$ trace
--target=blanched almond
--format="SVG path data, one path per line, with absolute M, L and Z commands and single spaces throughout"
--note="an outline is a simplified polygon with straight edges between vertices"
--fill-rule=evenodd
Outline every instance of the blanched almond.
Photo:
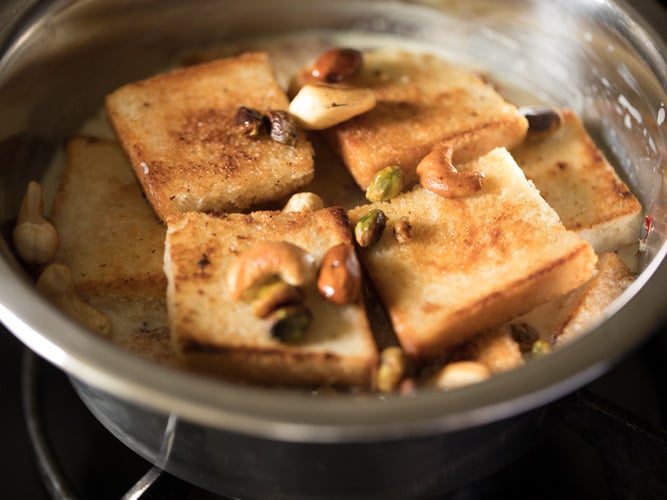
M 304 129 L 319 130 L 336 125 L 371 110 L 376 104 L 375 92 L 366 88 L 353 88 L 322 85 L 304 85 L 289 105 L 289 112 L 299 123 Z

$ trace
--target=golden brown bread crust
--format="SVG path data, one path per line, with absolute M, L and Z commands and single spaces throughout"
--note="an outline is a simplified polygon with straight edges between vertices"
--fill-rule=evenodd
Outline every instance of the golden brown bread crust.
M 329 129 L 325 134 L 349 169 L 360 187 L 366 188 L 377 171 L 389 165 L 397 165 L 403 169 L 407 182 L 416 182 L 415 167 L 431 149 L 435 143 L 447 143 L 454 146 L 454 164 L 466 162 L 484 154 L 496 147 L 514 147 L 525 137 L 528 122 L 514 106 L 504 101 L 498 93 L 479 76 L 466 69 L 446 62 L 431 54 L 415 54 L 397 50 L 378 50 L 365 51 L 363 71 L 349 85 L 371 88 L 376 93 L 377 105 L 373 110 Z
M 126 297 L 163 299 L 166 288 L 166 279 L 162 267 L 162 258 L 166 230 L 142 195 L 140 187 L 121 148 L 113 141 L 80 136 L 70 138 L 66 145 L 67 163 L 52 207 L 51 218 L 60 235 L 60 246 L 54 260 L 67 265 L 71 269 L 76 289 L 84 297 L 109 295 Z
M 637 242 L 641 226 L 642 212 L 641 204 L 618 175 L 588 134 L 578 116 L 572 110 L 562 110 L 563 121 L 561 127 L 553 133 L 533 139 L 529 138 L 511 151 L 513 156 L 528 178 L 532 180 L 544 198 L 559 215 L 566 228 L 577 232 L 588 241 L 598 253 L 614 251 L 625 245 Z
M 597 258 L 588 244 L 574 233 L 564 229 L 557 216 L 525 178 L 506 150 L 496 149 L 479 160 L 460 167 L 485 173 L 483 188 L 476 194 L 465 198 L 445 199 L 418 187 L 387 202 L 372 204 L 386 212 L 389 227 L 401 217 L 407 217 L 413 227 L 413 237 L 406 243 L 397 243 L 390 229 L 386 231 L 377 245 L 360 251 L 360 256 L 388 312 L 401 345 L 412 356 L 423 362 L 442 356 L 445 350 L 488 328 L 496 327 L 508 320 L 579 286 L 591 277 Z M 350 218 L 354 223 L 368 210 L 369 205 L 349 211 Z
M 511 322 L 523 325 L 527 325 L 542 338 L 557 345 L 561 345 L 572 340 L 585 333 L 587 329 L 604 320 L 604 311 L 632 282 L 636 276 L 617 254 L 610 252 L 600 255 L 596 268 L 596 273 L 591 279 L 581 286 L 567 294 L 542 305 Z
M 319 264 L 325 252 L 333 245 L 343 242 L 351 243 L 351 232 L 344 209 L 334 207 L 312 212 L 275 212 L 269 211 L 215 216 L 193 213 L 168 218 L 167 250 L 165 254 L 165 269 L 169 277 L 168 296 L 168 310 L 173 341 L 177 351 L 192 368 L 247 380 L 272 384 L 316 385 L 320 384 L 369 386 L 377 359 L 376 349 L 362 303 L 345 306 L 336 306 L 322 299 L 313 283 L 306 288 L 306 303 L 313 313 L 313 323 L 302 341 L 294 344 L 282 343 L 271 337 L 267 322 L 254 316 L 248 303 L 231 301 L 226 274 L 238 255 L 262 241 L 287 241 L 308 250 Z
M 259 203 L 279 199 L 309 182 L 313 176 L 313 150 L 303 132 L 299 132 L 295 146 L 278 143 L 265 134 L 253 140 L 234 127 L 234 119 L 239 106 L 246 106 L 264 113 L 270 110 L 287 110 L 288 98 L 275 81 L 266 53 L 256 52 L 179 69 L 124 86 L 107 96 L 106 109 L 111 122 L 155 211 L 162 220 L 171 214 L 189 211 L 238 211 Z

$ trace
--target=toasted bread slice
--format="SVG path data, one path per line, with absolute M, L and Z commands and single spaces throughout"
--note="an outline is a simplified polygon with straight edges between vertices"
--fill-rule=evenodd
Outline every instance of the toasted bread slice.
M 597 253 L 610 252 L 638 241 L 642 222 L 642 208 L 640 203 L 594 143 L 576 114 L 570 110 L 562 110 L 562 126 L 551 134 L 530 139 L 510 151 L 529 179 L 533 181 L 542 195 L 559 215 L 565 227 L 577 232 L 592 245 Z
M 174 364 L 177 360 L 169 343 L 164 341 L 168 336 L 165 297 L 167 281 L 162 266 L 166 229 L 161 223 L 144 197 L 122 148 L 114 141 L 76 135 L 66 143 L 66 165 L 52 207 L 51 218 L 59 234 L 60 246 L 53 260 L 70 268 L 76 291 L 83 299 L 108 317 L 112 325 L 112 340 L 134 352 L 154 360 Z
M 565 295 L 540 306 L 526 314 L 512 321 L 513 324 L 528 328 L 541 338 L 557 345 L 565 343 L 583 334 L 589 328 L 606 319 L 605 310 L 634 280 L 635 275 L 618 255 L 614 253 L 606 253 L 599 256 L 596 275 L 583 285 Z
M 127 84 L 106 97 L 106 109 L 114 129 L 126 151 L 149 201 L 162 220 L 172 214 L 190 211 L 239 211 L 256 204 L 279 199 L 309 182 L 313 176 L 313 150 L 304 133 L 299 130 L 295 145 L 286 145 L 271 139 L 267 132 L 252 138 L 239 131 L 234 122 L 237 111 L 241 105 L 265 113 L 270 110 L 287 110 L 288 99 L 274 79 L 266 54 L 257 52 L 174 70 L 142 81 Z
M 166 279 L 162 266 L 162 259 L 166 229 L 157 218 L 145 198 L 123 151 L 115 141 L 79 136 L 68 140 L 66 147 L 66 164 L 50 215 L 60 237 L 60 245 L 54 260 L 70 267 L 78 293 L 87 296 L 102 296 L 145 297 L 163 299 L 166 288 Z
M 165 258 L 165 268 L 169 280 L 167 300 L 171 332 L 175 346 L 187 364 L 193 368 L 234 378 L 272 384 L 307 385 L 370 386 L 377 359 L 377 353 L 362 302 L 350 305 L 338 306 L 326 301 L 312 284 L 305 288 L 305 303 L 312 312 L 313 320 L 304 339 L 295 343 L 285 343 L 271 337 L 268 321 L 254 316 L 250 303 L 232 300 L 226 278 L 230 268 L 241 253 L 265 241 L 286 241 L 299 246 L 311 253 L 317 264 L 329 248 L 339 243 L 352 243 L 351 231 L 345 211 L 340 208 L 327 208 L 314 212 L 281 212 L 267 211 L 216 216 L 198 213 L 190 213 L 171 217 L 168 222 Z
M 386 202 L 355 208 L 348 213 L 353 224 L 372 207 L 383 209 L 388 219 L 387 228 L 400 218 L 407 218 L 412 226 L 412 237 L 406 243 L 398 243 L 391 230 L 386 230 L 377 245 L 361 250 L 360 256 L 388 312 L 401 345 L 414 359 L 426 361 L 439 357 L 449 348 L 571 290 L 587 281 L 594 271 L 596 256 L 589 244 L 575 233 L 565 230 L 555 213 L 528 181 L 507 151 L 499 147 L 477 161 L 461 166 L 460 170 L 482 172 L 485 177 L 481 190 L 468 197 L 446 199 L 425 190 L 419 186 Z
M 527 130 L 527 121 L 514 106 L 508 103 L 478 75 L 465 68 L 451 64 L 431 54 L 417 54 L 393 49 L 377 49 L 364 52 L 364 63 L 361 73 L 345 84 L 370 88 L 376 93 L 377 105 L 370 111 L 327 130 L 327 137 L 338 152 L 361 188 L 365 189 L 378 171 L 389 165 L 401 166 L 408 183 L 416 181 L 415 169 L 418 163 L 431 149 L 435 143 L 448 143 L 454 147 L 453 160 L 456 164 L 469 161 L 488 152 L 496 147 L 512 147 L 521 142 Z M 308 81 L 308 77 L 302 74 L 302 82 Z

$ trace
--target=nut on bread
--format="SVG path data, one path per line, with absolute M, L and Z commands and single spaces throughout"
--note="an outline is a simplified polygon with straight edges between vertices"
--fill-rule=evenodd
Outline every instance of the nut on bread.
M 282 144 L 265 133 L 253 138 L 238 131 L 234 121 L 238 108 L 246 107 L 262 113 L 287 110 L 288 99 L 276 81 L 266 53 L 253 52 L 178 69 L 121 87 L 106 97 L 106 110 L 114 129 L 130 160 L 149 201 L 162 221 L 172 214 L 190 211 L 240 211 L 256 204 L 277 200 L 290 194 L 310 181 L 313 176 L 313 150 L 303 131 L 297 131 L 295 145 Z
M 184 362 L 194 369 L 238 379 L 270 384 L 305 385 L 370 386 L 377 361 L 377 351 L 361 299 L 350 305 L 335 305 L 320 295 L 314 282 L 305 287 L 305 304 L 312 312 L 312 324 L 301 341 L 287 344 L 272 337 L 266 320 L 255 316 L 250 303 L 233 299 L 226 277 L 230 269 L 241 255 L 263 242 L 284 241 L 302 248 L 314 257 L 317 267 L 330 247 L 343 243 L 352 245 L 351 231 L 345 211 L 337 206 L 320 210 L 298 212 L 264 211 L 242 214 L 213 215 L 193 213 L 172 216 L 168 220 L 165 259 L 165 270 L 169 280 L 167 300 L 172 339 Z
M 555 213 L 540 196 L 505 149 L 498 148 L 478 160 L 459 168 L 484 173 L 485 181 L 480 191 L 467 197 L 448 199 L 417 187 L 386 202 L 361 207 L 348 211 L 353 224 L 372 206 L 385 212 L 389 224 L 406 217 L 412 227 L 411 238 L 400 244 L 389 230 L 374 246 L 360 249 L 360 256 L 390 317 L 400 343 L 408 354 L 419 361 L 433 360 L 444 354 L 447 349 L 569 291 L 584 283 L 592 276 L 597 258 L 590 245 L 575 233 L 565 230 Z
M 365 50 L 363 67 L 358 75 L 346 81 L 346 85 L 370 89 L 375 93 L 376 106 L 368 112 L 328 129 L 324 132 L 361 188 L 365 189 L 379 170 L 390 165 L 400 166 L 408 183 L 416 182 L 416 166 L 436 143 L 447 143 L 454 149 L 453 162 L 457 164 L 474 159 L 497 147 L 513 147 L 524 139 L 528 125 L 526 120 L 515 107 L 504 100 L 492 86 L 466 68 L 451 64 L 431 54 L 418 54 L 392 49 Z M 308 77 L 302 73 L 302 84 L 309 82 Z
M 559 215 L 566 228 L 577 232 L 592 245 L 598 253 L 615 251 L 624 246 L 637 242 L 642 221 L 642 208 L 640 203 L 597 147 L 587 132 L 578 116 L 572 110 L 561 110 L 562 122 L 558 130 L 528 140 L 510 151 L 528 179 L 533 181 L 544 198 Z

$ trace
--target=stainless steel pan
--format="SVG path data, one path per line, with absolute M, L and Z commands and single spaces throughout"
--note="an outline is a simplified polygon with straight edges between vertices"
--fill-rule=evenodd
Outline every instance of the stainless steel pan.
M 590 0 L 520 1 L 290 1 L 56 0 L 4 2 L 0 10 L 0 221 L 5 239 L 0 240 L 0 319 L 28 347 L 70 374 L 77 391 L 94 414 L 121 440 L 150 461 L 191 482 L 220 493 L 247 498 L 341 498 L 407 498 L 447 490 L 492 471 L 548 429 L 554 402 L 601 374 L 667 319 L 667 269 L 665 169 L 667 165 L 667 49 L 654 28 L 667 26 L 667 16 L 653 1 L 639 4 L 651 24 L 626 3 Z M 546 101 L 574 108 L 634 189 L 654 221 L 638 280 L 609 308 L 600 324 L 588 335 L 557 352 L 481 384 L 452 392 L 422 391 L 414 397 L 315 397 L 301 392 L 243 387 L 172 370 L 138 359 L 80 329 L 37 295 L 27 273 L 16 261 L 6 239 L 27 181 L 40 176 L 63 140 L 100 106 L 104 95 L 122 83 L 151 74 L 168 63 L 176 50 L 251 34 L 265 35 L 311 28 L 389 33 L 445 47 L 453 55 L 475 63 L 537 93 Z

